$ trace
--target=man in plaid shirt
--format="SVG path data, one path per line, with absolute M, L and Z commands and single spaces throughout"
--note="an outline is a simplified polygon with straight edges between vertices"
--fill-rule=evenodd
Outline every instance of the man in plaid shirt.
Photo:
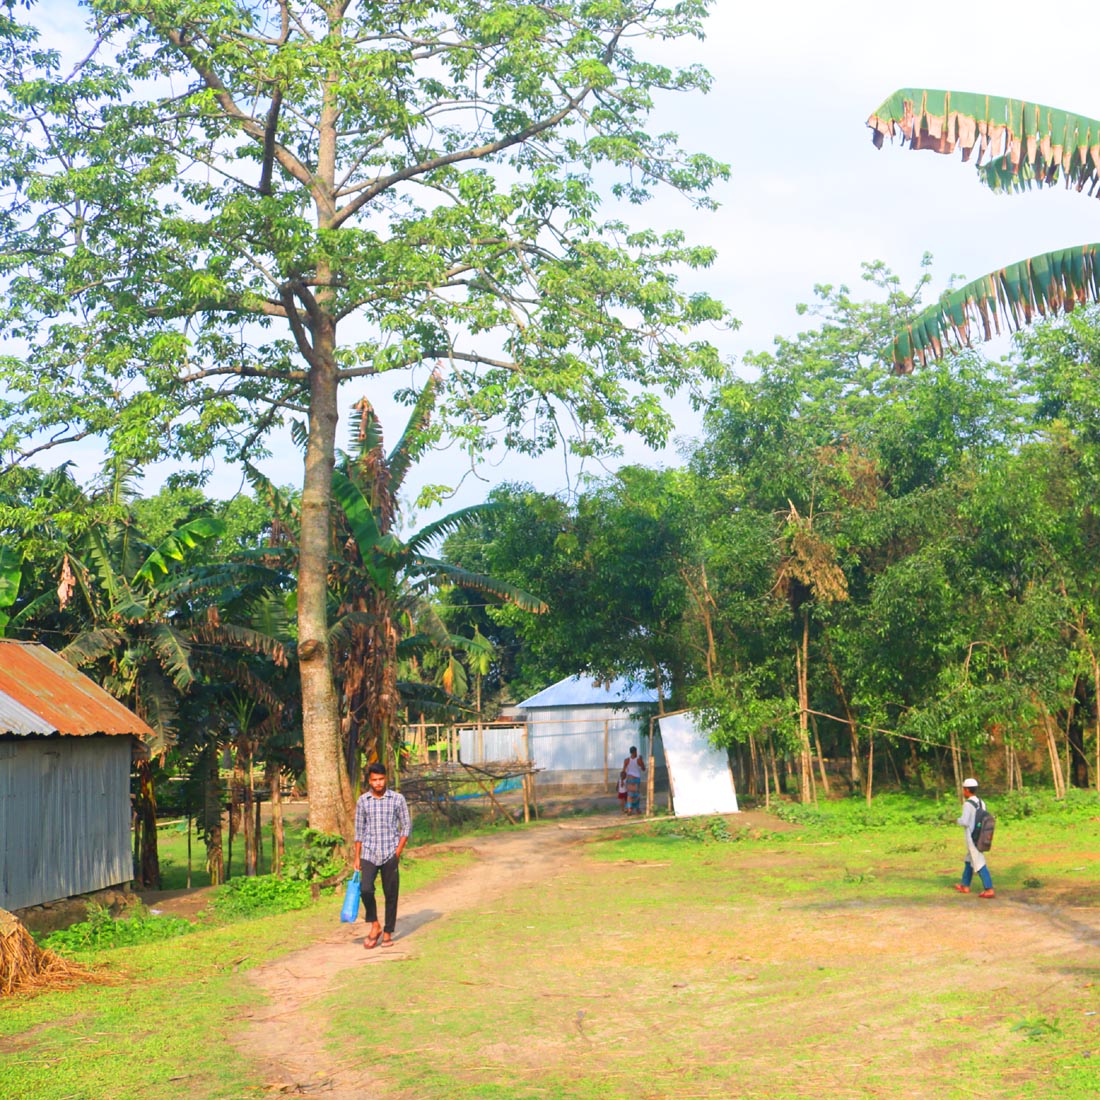
M 361 894 L 364 904 L 366 921 L 371 925 L 363 946 L 368 949 L 376 947 L 381 937 L 383 947 L 392 946 L 396 919 L 399 888 L 399 860 L 411 831 L 411 819 L 405 798 L 399 793 L 387 789 L 386 767 L 377 762 L 367 769 L 368 790 L 358 799 L 355 817 L 355 859 L 361 874 Z M 379 925 L 375 892 L 375 878 L 380 874 L 385 902 L 385 925 Z

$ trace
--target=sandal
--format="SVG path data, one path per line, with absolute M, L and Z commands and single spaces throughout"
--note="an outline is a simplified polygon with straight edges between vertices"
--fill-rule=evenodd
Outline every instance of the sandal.
M 383 948 L 390 947 L 394 946 L 396 940 L 392 937 L 388 938 L 383 938 L 381 944 Z
M 364 941 L 363 945 L 365 949 L 372 949 L 376 947 L 379 941 L 379 936 L 368 936 Z

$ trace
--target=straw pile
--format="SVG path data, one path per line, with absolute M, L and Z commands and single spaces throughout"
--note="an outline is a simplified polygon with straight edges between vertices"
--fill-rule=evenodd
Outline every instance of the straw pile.
M 81 966 L 68 962 L 51 951 L 40 948 L 20 920 L 8 911 L 0 908 L 0 997 L 19 992 L 27 992 L 70 987 L 93 978 L 92 972 Z

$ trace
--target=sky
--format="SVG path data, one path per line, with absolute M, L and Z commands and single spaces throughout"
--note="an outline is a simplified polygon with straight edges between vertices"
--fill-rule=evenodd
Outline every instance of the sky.
M 1096 116 L 1100 115 L 1100 84 L 1095 77 L 1095 4 L 1071 0 L 1049 7 L 1013 0 L 979 4 L 971 0 L 927 0 L 919 5 L 890 5 L 877 0 L 773 0 L 769 3 L 714 0 L 705 41 L 687 40 L 661 52 L 671 63 L 701 63 L 715 78 L 708 96 L 668 96 L 658 104 L 654 128 L 679 132 L 683 147 L 707 153 L 731 165 L 731 179 L 714 190 L 718 212 L 699 212 L 670 192 L 630 214 L 635 224 L 682 228 L 691 241 L 711 243 L 720 253 L 714 267 L 683 282 L 720 297 L 740 322 L 738 330 L 710 335 L 736 370 L 747 352 L 768 350 L 776 335 L 792 336 L 809 324 L 795 309 L 812 298 L 815 283 L 846 284 L 859 294 L 861 262 L 881 259 L 909 285 L 916 284 L 924 252 L 933 254 L 933 295 L 945 288 L 951 275 L 972 278 L 1034 253 L 1099 239 L 1100 204 L 1086 195 L 1057 188 L 1020 195 L 995 195 L 979 185 L 973 167 L 953 158 L 887 145 L 876 151 L 865 119 L 898 87 L 948 88 L 1017 97 Z M 468 478 L 446 509 L 478 502 L 500 481 L 525 481 L 548 493 L 574 489 L 582 469 L 559 453 L 531 461 L 512 457 L 484 466 L 477 478 Z M 700 421 L 683 402 L 674 402 L 678 442 L 658 454 L 625 439 L 623 461 L 675 466 L 684 443 L 697 435 Z M 263 469 L 278 484 L 297 485 L 302 472 L 294 447 L 280 444 Z M 420 483 L 451 479 L 457 462 L 454 453 L 431 457 L 421 465 Z M 72 26 L 69 0 L 39 0 L 60 42 Z M 238 474 L 220 469 L 208 487 L 214 495 L 230 495 L 241 487 Z M 406 414 L 371 394 L 385 426 L 403 424 Z M 95 454 L 80 455 L 82 473 L 94 471 Z M 149 486 L 167 472 L 152 470 Z M 345 408 L 359 396 L 348 391 Z

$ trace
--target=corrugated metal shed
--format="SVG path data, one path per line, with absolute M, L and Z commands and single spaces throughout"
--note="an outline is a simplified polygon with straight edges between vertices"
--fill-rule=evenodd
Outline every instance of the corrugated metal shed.
M 599 683 L 589 676 L 577 675 L 560 681 L 518 704 L 518 708 L 528 709 L 533 708 L 595 706 L 612 706 L 619 704 L 654 703 L 658 702 L 658 694 L 655 690 L 621 676 L 609 684 Z
M 130 768 L 135 739 L 154 737 L 154 730 L 105 691 L 45 646 L 0 639 L 0 908 L 17 909 L 130 882 L 132 872 L 130 848 Z
M 616 779 L 624 757 L 632 744 L 643 747 L 649 721 L 642 716 L 649 705 L 658 702 L 657 692 L 625 677 L 617 679 L 610 684 L 601 684 L 587 676 L 575 676 L 561 680 L 512 708 L 526 723 L 527 740 L 533 762 L 542 770 L 535 780 L 541 785 L 608 785 Z M 658 743 L 659 764 L 664 763 Z
M 130 848 L 130 794 L 131 738 L 119 736 L 86 737 L 24 737 L 0 739 L 0 908 L 18 909 L 128 883 L 133 875 Z
M 0 639 L 0 734 L 86 736 L 95 734 L 133 735 L 143 738 L 156 736 L 151 727 L 65 660 L 42 645 Z

